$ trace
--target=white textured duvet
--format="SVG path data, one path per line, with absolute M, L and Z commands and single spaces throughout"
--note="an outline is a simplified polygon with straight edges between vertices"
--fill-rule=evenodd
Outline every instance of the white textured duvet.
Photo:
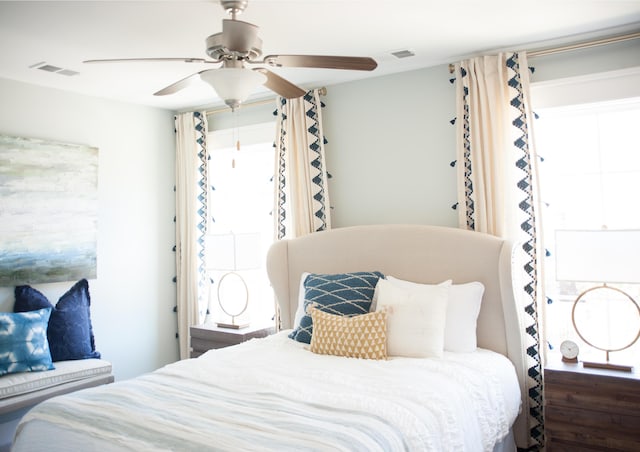
M 178 362 L 138 378 L 78 392 L 46 401 L 27 414 L 19 426 L 13 451 L 104 451 L 275 450 L 279 451 L 332 450 L 492 451 L 496 443 L 506 436 L 521 406 L 519 389 L 513 365 L 502 355 L 482 349 L 470 354 L 445 353 L 444 359 L 391 358 L 385 361 L 361 360 L 312 354 L 305 345 L 288 339 L 285 331 L 268 338 L 253 340 L 238 346 L 208 352 L 200 358 Z

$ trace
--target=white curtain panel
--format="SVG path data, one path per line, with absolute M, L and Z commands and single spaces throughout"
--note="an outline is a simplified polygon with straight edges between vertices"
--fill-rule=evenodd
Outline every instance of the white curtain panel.
M 516 184 L 519 176 L 515 163 L 518 155 L 510 150 L 518 132 L 511 125 L 512 108 L 509 103 L 513 95 L 508 84 L 509 73 L 505 63 L 506 55 L 502 54 L 498 56 L 488 56 L 476 58 L 460 63 L 456 66 L 457 74 L 463 71 L 464 76 L 457 85 L 457 117 L 462 119 L 457 121 L 457 161 L 464 164 L 458 165 L 458 209 L 460 227 L 486 233 L 505 238 L 517 238 L 519 234 L 518 218 L 506 209 L 517 204 L 513 188 Z
M 518 245 L 516 251 L 515 287 L 523 287 L 522 291 L 516 295 L 525 311 L 523 333 L 528 348 L 522 351 L 528 368 L 520 370 L 528 377 L 523 410 L 528 413 L 528 438 L 522 438 L 532 447 L 543 446 L 542 357 L 540 352 L 541 334 L 538 319 L 538 301 L 543 296 L 540 283 L 542 270 L 539 250 L 541 241 L 537 217 L 537 202 L 536 159 L 533 146 L 529 88 L 529 70 L 525 53 L 502 53 L 498 55 L 478 57 L 455 64 L 456 83 L 458 200 L 459 227 L 487 233 L 511 240 Z
M 292 99 L 277 98 L 276 171 L 274 219 L 276 239 L 292 238 L 318 231 L 331 229 L 331 221 L 326 168 L 320 97 L 318 90 L 308 92 L 300 98 Z
M 208 157 L 206 149 L 207 120 L 205 114 L 197 112 L 188 112 L 176 116 L 175 124 L 176 130 L 176 268 L 178 333 L 181 359 L 190 358 L 190 340 L 189 327 L 202 323 L 204 311 L 202 307 L 200 286 L 203 282 L 204 235 L 206 231 L 207 205 L 206 199 L 207 189 L 206 164 Z

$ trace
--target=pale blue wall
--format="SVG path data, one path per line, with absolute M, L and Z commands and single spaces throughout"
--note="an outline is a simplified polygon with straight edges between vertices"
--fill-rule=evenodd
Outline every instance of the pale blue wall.
M 328 171 L 334 176 L 329 182 L 334 227 L 362 224 L 391 223 L 422 223 L 449 226 L 456 226 L 457 214 L 451 207 L 456 201 L 455 169 L 448 164 L 455 159 L 455 126 L 449 122 L 455 117 L 455 91 L 447 65 L 328 87 L 323 115 L 326 136 L 329 142 L 326 147 Z
M 150 371 L 178 359 L 176 314 L 172 312 L 176 302 L 175 283 L 171 282 L 175 274 L 175 254 L 171 251 L 176 239 L 173 218 L 175 214 L 174 173 L 175 146 L 173 116 L 169 111 L 110 101 L 12 81 L 0 78 L 0 133 L 4 134 L 91 145 L 99 148 L 98 278 L 89 281 L 92 300 L 91 311 L 97 348 L 107 360 L 112 362 L 116 379 L 124 379 Z M 54 302 L 73 284 L 69 282 L 35 286 Z M 13 310 L 13 288 L 0 288 L 0 311 Z

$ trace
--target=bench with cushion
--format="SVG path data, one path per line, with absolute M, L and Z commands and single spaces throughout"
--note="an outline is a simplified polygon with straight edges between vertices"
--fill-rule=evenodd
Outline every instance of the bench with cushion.
M 8 374 L 0 377 L 0 415 L 7 415 L 23 408 L 30 407 L 48 398 L 77 390 L 113 382 L 112 367 L 110 362 L 100 359 L 87 359 L 83 360 L 60 361 L 55 363 L 55 369 L 38 372 L 27 372 Z

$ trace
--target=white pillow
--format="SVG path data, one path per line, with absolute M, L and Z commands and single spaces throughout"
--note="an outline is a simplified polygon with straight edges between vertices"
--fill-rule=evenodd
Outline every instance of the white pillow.
M 423 358 L 428 357 L 442 357 L 443 353 L 445 323 L 450 281 L 446 284 L 407 288 L 399 286 L 381 278 L 376 286 L 377 298 L 376 311 L 387 310 L 387 352 L 389 356 L 399 356 Z
M 477 319 L 480 311 L 482 298 L 485 288 L 481 282 L 471 282 L 469 283 L 451 285 L 447 308 L 444 339 L 444 350 L 452 352 L 474 352 L 477 347 Z M 401 280 L 387 275 L 387 280 L 393 284 L 408 289 L 418 289 L 427 285 Z
M 304 308 L 305 290 L 304 283 L 307 276 L 311 273 L 307 272 L 303 272 L 300 279 L 298 298 L 298 302 L 297 307 L 294 318 L 293 327 L 294 330 L 300 326 L 300 322 L 302 318 L 305 314 Z

